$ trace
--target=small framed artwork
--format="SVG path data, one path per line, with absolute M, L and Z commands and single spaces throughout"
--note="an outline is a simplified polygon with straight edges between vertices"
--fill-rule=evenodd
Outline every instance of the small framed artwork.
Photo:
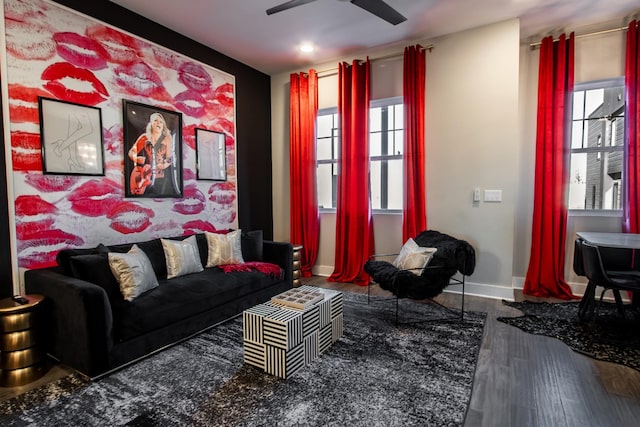
M 197 179 L 203 180 L 226 181 L 226 139 L 224 133 L 198 128 L 195 129 L 196 148 Z
M 82 175 L 104 175 L 104 165 L 101 109 L 93 106 L 87 106 L 38 96 L 42 161 L 44 174 Z
M 183 193 L 182 166 L 182 117 L 181 113 L 126 100 L 123 100 L 123 116 L 124 150 L 125 156 L 124 163 L 125 197 L 152 198 L 172 197 L 177 198 L 182 197 Z

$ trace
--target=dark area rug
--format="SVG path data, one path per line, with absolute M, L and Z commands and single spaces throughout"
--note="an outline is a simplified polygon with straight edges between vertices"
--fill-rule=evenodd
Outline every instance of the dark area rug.
M 519 317 L 501 317 L 496 320 L 516 327 L 528 333 L 547 336 L 559 339 L 575 351 L 582 353 L 599 360 L 625 365 L 640 371 L 640 313 L 637 308 L 629 306 L 625 307 L 625 319 L 618 314 L 615 304 L 604 302 L 601 307 L 594 323 L 589 319 L 582 321 L 578 318 L 579 302 L 554 303 L 525 301 L 521 302 L 502 301 L 504 304 L 522 311 L 524 315 Z
M 256 368 L 243 363 L 242 336 L 242 318 L 237 318 L 94 382 L 72 375 L 7 401 L 0 403 L 0 426 L 23 425 L 54 426 L 84 425 L 177 426 L 191 425 L 214 426 L 343 426 L 347 425 L 386 426 L 462 426 L 470 397 L 477 358 L 483 333 L 485 313 L 467 313 L 464 320 L 431 322 L 395 327 L 392 301 L 367 305 L 366 296 L 350 293 L 344 293 L 344 336 L 317 359 L 286 380 L 269 375 Z M 403 316 L 443 315 L 442 308 L 403 300 L 401 306 Z

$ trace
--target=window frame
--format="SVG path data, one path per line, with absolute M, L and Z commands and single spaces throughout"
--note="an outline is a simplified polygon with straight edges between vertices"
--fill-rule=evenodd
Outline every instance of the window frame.
M 332 156 L 334 153 L 334 145 L 333 141 L 337 138 L 337 142 L 338 152 L 340 147 L 339 120 L 338 111 L 337 107 L 326 107 L 318 110 L 317 117 L 336 114 L 336 124 L 338 127 L 333 129 L 331 137 L 332 151 Z M 376 108 L 401 104 L 404 102 L 402 96 L 398 96 L 388 98 L 370 101 L 369 106 L 369 110 Z M 373 156 L 369 155 L 369 165 L 372 161 L 403 160 L 404 154 L 395 155 L 381 155 Z M 324 159 L 320 160 L 316 158 L 316 174 L 318 166 L 322 164 L 332 164 L 339 175 L 339 153 L 335 153 L 335 158 L 329 159 Z M 402 209 L 372 209 L 372 213 L 377 214 L 402 214 Z M 319 207 L 319 213 L 335 213 L 336 207 Z M 404 124 L 402 129 L 393 129 L 389 131 L 393 132 L 399 130 L 403 132 L 402 142 L 404 145 Z M 319 139 L 316 131 L 316 154 L 318 149 L 317 144 Z M 333 199 L 337 197 L 337 187 L 332 195 Z M 368 134 L 371 135 L 370 122 L 368 125 Z M 321 137 L 327 139 L 330 137 Z
M 568 122 L 569 133 L 569 140 L 568 142 L 570 159 L 573 154 L 584 153 L 584 154 L 610 152 L 624 152 L 624 134 L 623 137 L 623 144 L 619 145 L 615 144 L 607 145 L 600 147 L 572 148 L 573 126 L 574 120 L 573 115 L 574 111 L 572 102 L 571 114 Z M 623 76 L 614 78 L 597 80 L 579 83 L 575 83 L 572 94 L 572 101 L 575 91 L 581 91 L 586 92 L 590 90 L 599 89 L 604 89 L 616 87 L 622 87 L 626 93 L 625 80 Z M 568 215 L 576 217 L 622 217 L 624 206 L 620 209 L 568 209 Z

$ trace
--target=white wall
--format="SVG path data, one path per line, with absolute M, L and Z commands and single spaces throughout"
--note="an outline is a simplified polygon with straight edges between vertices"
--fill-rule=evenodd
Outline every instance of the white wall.
M 427 53 L 426 116 L 426 174 L 428 227 L 468 240 L 477 250 L 477 269 L 470 279 L 470 292 L 507 299 L 513 295 L 513 287 L 521 287 L 527 270 L 531 238 L 531 222 L 534 181 L 538 59 L 539 51 L 520 41 L 519 20 L 511 20 L 430 40 L 434 45 L 433 51 Z M 272 100 L 274 172 L 274 239 L 289 240 L 288 93 L 289 73 L 272 76 Z M 624 31 L 577 39 L 575 81 L 579 82 L 621 76 L 624 70 Z M 583 279 L 575 277 L 571 268 L 575 230 L 616 231 L 620 229 L 620 217 L 569 216 L 565 276 L 580 289 Z M 401 215 L 375 215 L 374 220 L 376 253 L 398 252 L 401 244 Z M 321 220 L 320 250 L 315 272 L 330 275 L 334 261 L 335 219 L 334 214 L 322 214 Z M 387 97 L 401 90 L 401 65 L 391 59 L 372 62 L 374 86 L 380 81 Z M 330 75 L 320 79 L 320 107 L 335 106 L 337 95 L 337 77 Z M 472 191 L 476 188 L 502 190 L 502 203 L 472 202 Z M 364 52 L 360 57 L 381 57 L 391 52 Z M 336 63 L 314 65 L 317 70 L 334 69 Z M 344 59 L 349 62 L 357 56 Z

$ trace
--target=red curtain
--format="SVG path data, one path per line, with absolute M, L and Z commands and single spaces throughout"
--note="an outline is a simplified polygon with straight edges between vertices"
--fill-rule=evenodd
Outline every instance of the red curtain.
M 574 37 L 573 32 L 568 38 L 563 34 L 558 41 L 554 42 L 552 37 L 543 38 L 540 53 L 536 145 L 536 163 L 531 254 L 523 292 L 529 295 L 567 299 L 575 298 L 564 278 L 567 211 L 568 168 L 569 154 L 568 130 L 574 80 Z
M 632 21 L 629 25 L 627 32 L 626 47 L 625 85 L 626 92 L 625 113 L 626 128 L 625 133 L 626 140 L 625 147 L 625 162 L 626 176 L 624 180 L 624 194 L 623 231 L 630 233 L 640 233 L 640 105 L 639 101 L 640 95 L 640 48 L 639 39 L 640 27 L 636 21 Z
M 310 277 L 317 258 L 319 237 L 319 213 L 317 201 L 315 128 L 318 106 L 318 93 L 317 84 L 318 80 L 316 72 L 312 69 L 308 73 L 290 74 L 290 240 L 292 244 L 304 246 L 301 252 L 301 271 L 303 277 Z
M 422 231 L 426 230 L 426 207 L 425 168 L 425 78 L 426 56 L 424 48 L 419 45 L 406 47 L 404 51 L 403 75 L 404 121 L 405 138 L 404 145 L 403 172 L 404 191 L 403 198 L 403 242 L 418 235 Z
M 328 280 L 338 282 L 350 282 L 360 285 L 368 285 L 369 277 L 364 271 L 363 266 L 374 250 L 373 229 L 370 201 L 369 180 L 369 153 L 368 130 L 370 87 L 370 64 L 368 58 L 365 62 L 354 61 L 352 67 L 345 63 L 339 64 L 339 98 L 338 107 L 341 140 L 340 147 L 336 218 L 336 231 L 335 268 Z

